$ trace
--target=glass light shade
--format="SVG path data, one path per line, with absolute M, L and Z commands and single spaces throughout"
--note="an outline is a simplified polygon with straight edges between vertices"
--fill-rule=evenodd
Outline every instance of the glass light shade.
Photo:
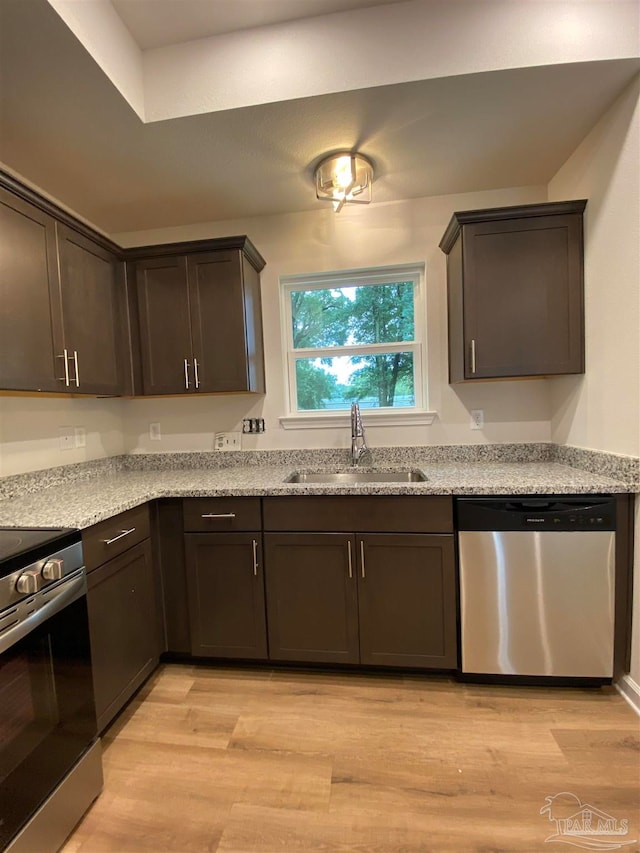
M 348 152 L 339 152 L 323 159 L 315 169 L 316 196 L 320 200 L 332 201 L 336 212 L 340 211 L 345 203 L 353 203 L 368 204 L 371 200 L 371 189 L 373 178 L 373 167 L 371 162 L 361 154 Z

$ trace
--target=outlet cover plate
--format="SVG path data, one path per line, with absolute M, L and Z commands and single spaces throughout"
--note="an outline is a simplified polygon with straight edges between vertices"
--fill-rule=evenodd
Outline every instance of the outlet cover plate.
M 227 452 L 230 451 L 237 451 L 241 450 L 241 432 L 224 432 L 224 433 L 215 433 L 214 450 L 219 451 Z
M 60 427 L 58 431 L 59 450 L 72 450 L 75 446 L 75 432 L 73 427 Z
M 484 410 L 471 410 L 470 413 L 471 418 L 470 427 L 471 430 L 480 430 L 484 428 Z

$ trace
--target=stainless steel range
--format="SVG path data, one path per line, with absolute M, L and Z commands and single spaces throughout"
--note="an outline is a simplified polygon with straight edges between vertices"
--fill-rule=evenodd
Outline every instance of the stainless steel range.
M 79 531 L 52 529 L 0 529 L 0 849 L 15 853 L 54 853 L 62 843 L 102 788 L 101 752 L 97 737 L 86 600 L 86 582 Z

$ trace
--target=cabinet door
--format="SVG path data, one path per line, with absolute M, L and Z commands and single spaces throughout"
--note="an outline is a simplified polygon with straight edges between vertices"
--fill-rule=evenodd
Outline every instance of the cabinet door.
M 359 659 L 358 643 L 357 588 L 355 573 L 355 540 L 353 536 L 341 534 L 273 534 L 265 534 L 265 569 L 270 658 L 274 660 L 338 663 L 357 663 Z
M 119 291 L 117 277 L 118 258 L 70 228 L 58 223 L 57 228 L 60 271 L 60 306 L 64 343 L 69 359 L 71 389 L 78 392 L 105 395 L 116 395 L 122 392 L 122 344 L 121 325 L 123 321 L 122 301 L 125 293 Z
M 195 254 L 187 258 L 194 353 L 194 372 L 197 366 L 197 390 L 204 392 L 225 392 L 254 390 L 250 387 L 241 255 L 236 251 Z
M 582 238 L 582 216 L 577 214 L 538 216 L 465 225 L 462 232 L 462 256 L 464 297 L 465 378 L 487 378 L 578 373 L 584 370 L 582 322 L 583 311 Z
M 422 534 L 372 534 L 357 537 L 358 563 L 358 587 L 360 630 L 360 660 L 364 664 L 454 669 L 457 665 L 455 567 L 453 536 Z
M 186 564 L 192 655 L 215 657 L 265 659 L 267 655 L 264 587 L 260 534 L 185 534 Z
M 99 731 L 104 729 L 156 666 L 158 659 L 158 644 L 154 586 L 150 545 L 148 539 L 88 574 L 88 605 L 95 697 Z
M 2 308 L 0 312 L 0 388 L 12 390 L 62 391 L 62 385 L 54 377 L 63 375 L 62 361 L 56 362 L 52 336 L 52 322 L 50 310 L 50 297 L 56 295 L 58 286 L 55 247 L 55 224 L 51 217 L 8 192 L 0 189 L 0 296 Z
M 136 286 L 138 301 L 143 390 L 145 395 L 179 394 L 190 393 L 196 388 L 192 360 L 192 350 L 186 257 L 174 257 L 148 259 L 136 263 Z

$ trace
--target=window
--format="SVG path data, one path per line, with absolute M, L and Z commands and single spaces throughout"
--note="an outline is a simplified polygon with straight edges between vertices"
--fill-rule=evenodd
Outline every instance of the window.
M 424 411 L 424 303 L 422 281 L 422 268 L 401 266 L 359 271 L 282 278 L 283 321 L 286 344 L 290 414 L 321 418 L 331 413 L 344 413 L 355 401 L 363 408 L 385 413 Z

